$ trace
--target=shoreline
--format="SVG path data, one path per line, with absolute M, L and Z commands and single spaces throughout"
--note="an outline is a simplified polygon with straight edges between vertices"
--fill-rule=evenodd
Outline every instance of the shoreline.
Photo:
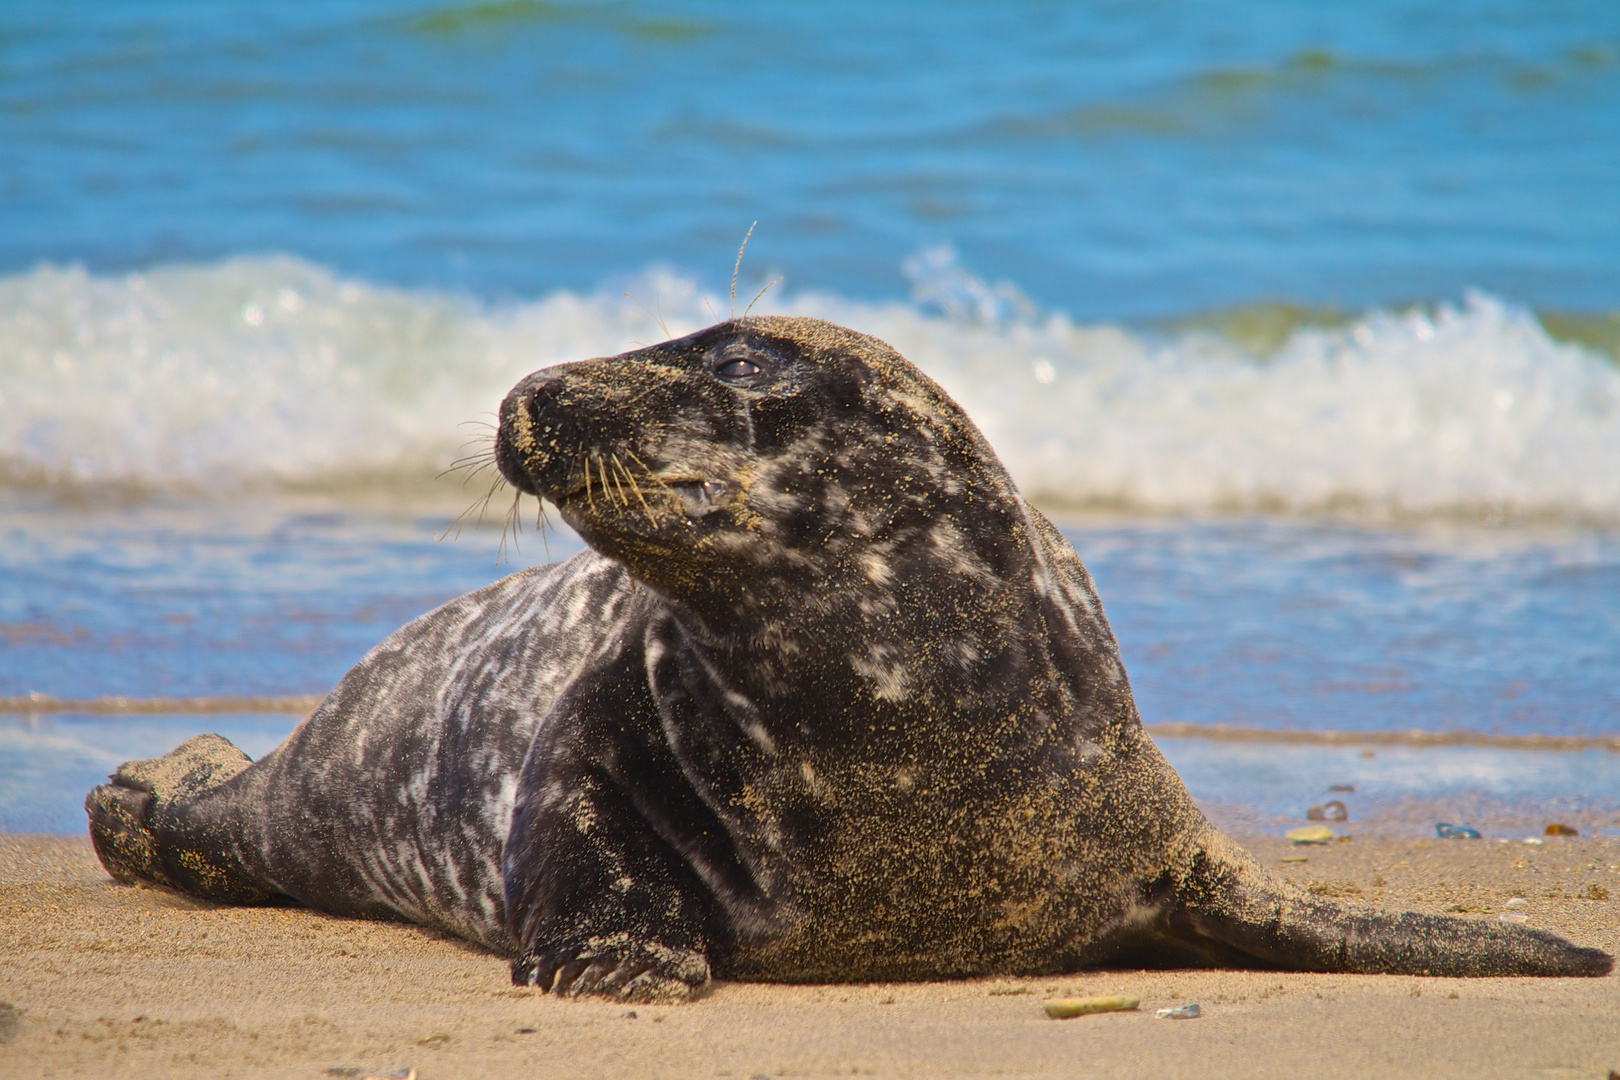
M 531 1076 L 538 1067 L 584 1076 L 1054 1076 L 1255 1077 L 1336 1076 L 1605 1077 L 1620 1064 L 1613 1017 L 1620 1012 L 1620 979 L 1467 979 L 1229 971 L 1096 970 L 1061 976 L 908 984 L 806 986 L 723 983 L 691 1006 L 647 1006 L 561 1001 L 509 984 L 505 960 L 453 938 L 406 924 L 343 919 L 298 908 L 232 908 L 153 889 L 118 887 L 101 870 L 84 838 L 0 834 L 0 1000 L 12 1007 L 0 1017 L 0 1076 L 381 1076 L 416 1068 L 419 1078 Z M 1494 918 L 1512 896 L 1524 897 L 1529 923 L 1616 954 L 1620 946 L 1620 838 L 1562 839 L 1534 847 L 1450 841 L 1364 839 L 1308 849 L 1241 832 L 1237 837 L 1272 871 L 1347 902 Z M 1053 1022 L 1040 1009 L 1045 998 L 1106 993 L 1141 997 L 1138 1011 Z M 1197 1001 L 1204 1015 L 1193 1021 L 1158 1021 L 1152 1011 Z
M 1537 734 L 1507 735 L 1458 730 L 1442 731 L 1422 730 L 1320 731 L 1164 722 L 1143 725 L 1153 738 L 1193 739 L 1223 742 L 1250 742 L 1326 746 L 1474 747 L 1567 753 L 1598 749 L 1620 754 L 1620 736 L 1586 736 Z M 0 715 L 213 715 L 248 714 L 308 716 L 323 698 L 317 695 L 254 696 L 238 695 L 136 698 L 116 696 L 68 700 L 38 693 L 20 697 L 0 698 Z

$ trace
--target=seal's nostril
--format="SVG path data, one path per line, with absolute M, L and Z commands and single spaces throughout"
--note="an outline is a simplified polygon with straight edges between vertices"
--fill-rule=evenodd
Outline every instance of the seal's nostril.
M 495 449 L 496 463 L 503 477 L 518 490 L 528 494 L 539 495 L 539 489 L 530 471 L 530 461 L 539 449 L 536 438 L 534 377 L 530 376 L 513 389 L 501 403 Z

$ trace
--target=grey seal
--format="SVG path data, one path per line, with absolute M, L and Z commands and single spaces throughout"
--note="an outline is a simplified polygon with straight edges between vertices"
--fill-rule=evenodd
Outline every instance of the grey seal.
M 646 349 L 544 369 L 520 382 L 502 404 L 495 459 L 513 486 L 551 501 L 591 549 L 562 564 L 516 574 L 413 621 L 366 655 L 283 745 L 254 764 L 218 736 L 199 736 L 162 759 L 127 764 L 86 799 L 94 845 L 110 873 L 232 902 L 295 901 L 336 914 L 404 918 L 461 935 L 511 957 L 514 981 L 559 993 L 639 1000 L 688 998 L 716 978 L 789 981 L 907 980 L 1062 972 L 1099 964 L 1259 966 L 1302 970 L 1450 975 L 1602 975 L 1611 957 L 1524 926 L 1344 906 L 1276 879 L 1207 822 L 1142 727 L 1112 632 L 1080 557 L 1018 490 L 977 428 L 940 388 L 883 342 L 820 320 L 746 316 Z

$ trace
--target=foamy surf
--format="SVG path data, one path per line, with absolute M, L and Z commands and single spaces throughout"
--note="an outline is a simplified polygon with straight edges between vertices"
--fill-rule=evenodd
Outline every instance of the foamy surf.
M 1081 325 L 1035 308 L 1014 287 L 978 281 L 943 248 L 908 259 L 914 302 L 867 303 L 829 295 L 768 293 L 756 309 L 827 317 L 888 340 L 947 387 L 983 428 L 1026 491 L 1056 504 L 1117 506 L 1157 512 L 1338 510 L 1376 514 L 1479 513 L 1620 521 L 1620 368 L 1599 352 L 1551 339 L 1531 311 L 1478 292 L 1435 308 L 1371 312 L 1335 328 L 1298 327 L 1272 355 L 1260 356 L 1209 332 L 1158 333 L 1111 325 Z M 619 351 L 699 329 L 730 309 L 729 296 L 668 272 L 649 271 L 620 291 L 561 292 L 530 302 L 497 305 L 352 281 L 291 257 L 247 257 L 117 277 L 47 266 L 0 281 L 0 467 L 12 485 L 131 485 L 159 491 L 227 492 L 266 486 L 323 487 L 370 475 L 420 476 L 449 466 L 515 379 L 543 365 Z

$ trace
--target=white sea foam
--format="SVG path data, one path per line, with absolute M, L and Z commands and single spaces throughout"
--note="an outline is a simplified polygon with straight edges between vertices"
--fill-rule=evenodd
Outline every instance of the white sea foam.
M 1069 503 L 1114 502 L 1158 511 L 1346 506 L 1422 513 L 1472 507 L 1620 520 L 1620 369 L 1604 356 L 1550 339 L 1530 311 L 1475 292 L 1456 305 L 1399 313 L 1376 311 L 1340 328 L 1300 328 L 1274 355 L 1260 359 L 1207 332 L 1160 335 L 1040 313 L 1010 285 L 986 285 L 938 250 L 908 260 L 916 303 L 866 303 L 828 295 L 767 295 L 761 309 L 829 317 L 888 340 L 940 381 L 978 421 L 1027 491 Z M 511 383 L 533 368 L 661 340 L 664 332 L 640 305 L 610 290 L 499 306 L 348 281 L 295 258 L 252 257 L 115 278 L 49 266 L 0 280 L 0 466 L 16 483 L 135 483 L 158 489 L 232 490 L 265 483 L 322 484 L 360 473 L 442 469 L 473 434 L 462 422 L 488 417 Z M 678 335 L 714 321 L 697 282 L 654 270 L 629 288 Z

